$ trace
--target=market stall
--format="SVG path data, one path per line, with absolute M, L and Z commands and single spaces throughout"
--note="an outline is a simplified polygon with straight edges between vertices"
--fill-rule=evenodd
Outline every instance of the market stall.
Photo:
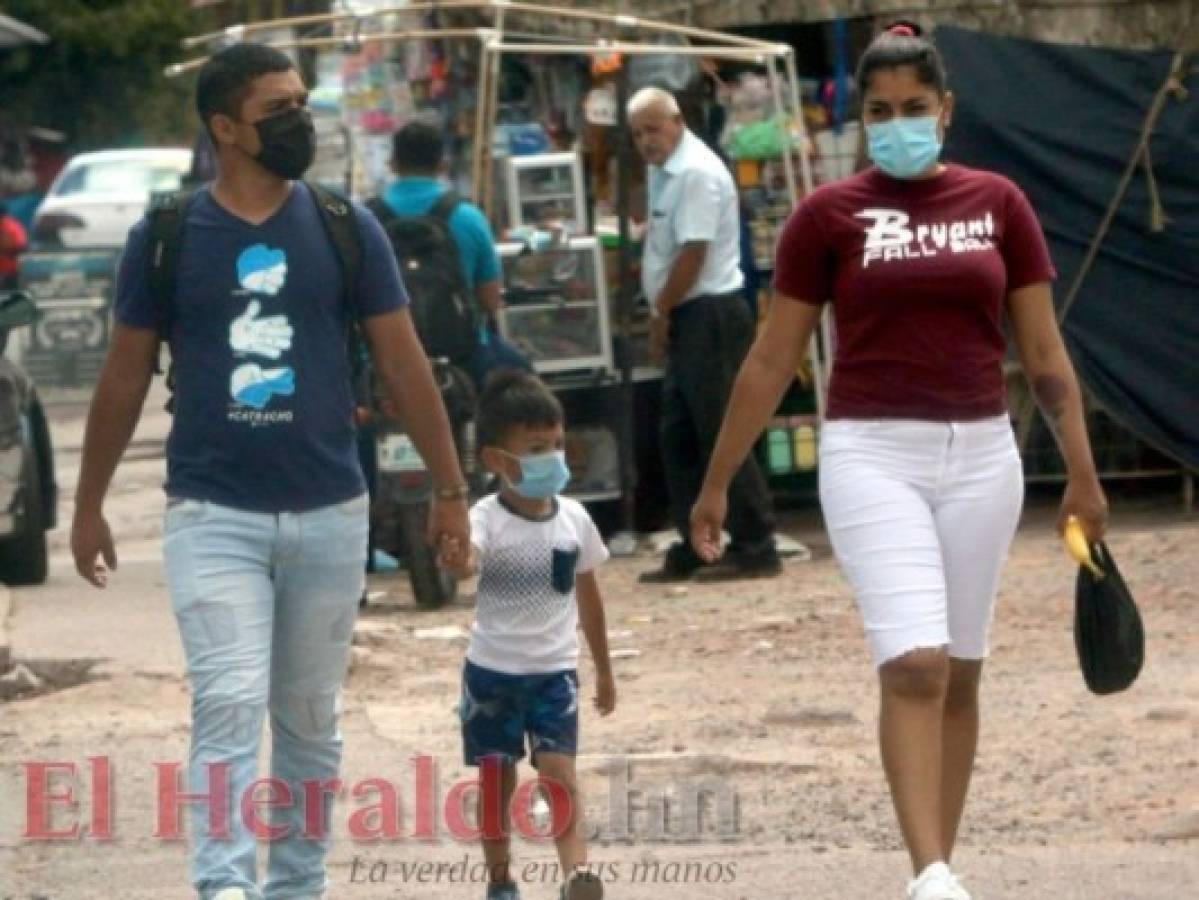
M 656 448 L 649 397 L 662 373 L 648 353 L 649 309 L 637 290 L 638 196 L 644 167 L 629 156 L 622 106 L 631 90 L 650 82 L 673 88 L 726 61 L 752 66 L 757 72 L 749 87 L 739 85 L 724 142 L 750 222 L 750 254 L 768 270 L 780 225 L 813 183 L 793 49 L 785 45 L 632 17 L 498 0 L 465 3 L 451 0 L 251 24 L 188 39 L 193 48 L 268 36 L 276 46 L 319 52 L 318 71 L 340 70 L 343 118 L 353 150 L 347 187 L 361 197 L 374 193 L 386 177 L 385 140 L 406 119 L 434 114 L 457 153 L 452 178 L 490 215 L 499 236 L 506 304 L 497 321 L 502 334 L 522 349 L 568 408 L 568 454 L 574 476 L 569 492 L 587 501 L 620 503 L 622 525 L 633 524 L 635 472 Z M 814 469 L 816 425 L 823 410 L 827 348 L 823 335 L 816 339 L 789 408 L 774 423 L 762 447 L 767 470 L 776 474 Z M 312 100 L 320 110 L 326 101 L 325 79 L 318 77 Z M 763 311 L 770 298 L 767 277 L 763 294 L 752 298 Z M 174 75 L 203 63 L 200 58 L 171 68 Z

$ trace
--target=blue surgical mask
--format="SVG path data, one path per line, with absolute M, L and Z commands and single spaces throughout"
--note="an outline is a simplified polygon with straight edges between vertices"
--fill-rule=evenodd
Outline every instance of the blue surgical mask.
M 548 499 L 564 491 L 572 476 L 566 462 L 564 451 L 553 451 L 546 453 L 514 457 L 518 460 L 521 470 L 521 481 L 510 484 L 511 489 L 521 496 L 530 499 Z
M 938 132 L 939 117 L 935 116 L 897 117 L 886 122 L 867 124 L 868 153 L 872 161 L 887 174 L 898 179 L 912 179 L 926 172 L 937 162 L 943 147 Z

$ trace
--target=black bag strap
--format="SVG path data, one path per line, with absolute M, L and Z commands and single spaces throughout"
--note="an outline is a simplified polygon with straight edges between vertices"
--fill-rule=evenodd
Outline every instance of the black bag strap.
M 174 380 L 173 361 L 165 370 L 162 361 L 162 344 L 169 340 L 173 324 L 178 266 L 181 254 L 188 214 L 199 188 L 195 187 L 153 197 L 148 217 L 148 241 L 145 275 L 151 298 L 158 307 L 158 327 L 160 344 L 155 363 L 155 374 L 165 374 L 169 395 L 164 407 L 169 412 L 174 412 Z
M 369 364 L 366 355 L 366 348 L 361 329 L 357 302 L 359 281 L 363 265 L 364 249 L 356 217 L 350 200 L 340 193 L 316 183 L 305 181 L 313 196 L 325 231 L 335 252 L 343 280 L 343 303 L 346 316 L 346 351 L 350 367 L 351 388 L 357 406 L 369 406 L 371 393 Z
M 369 199 L 366 203 L 367 208 L 373 213 L 385 229 L 392 222 L 400 218 L 393 208 L 380 196 L 376 196 Z
M 363 263 L 363 249 L 361 237 L 351 203 L 345 196 L 320 184 L 305 181 L 304 183 L 312 194 L 317 206 L 324 229 L 335 251 L 343 278 L 344 299 L 351 322 L 357 322 L 356 300 L 358 283 Z
M 428 215 L 432 217 L 440 219 L 448 225 L 453 214 L 462 201 L 455 191 L 449 190 L 442 195 L 429 211 Z
M 452 190 L 442 195 L 435 203 L 428 212 L 420 216 L 400 216 L 382 197 L 376 196 L 367 201 L 367 206 L 385 228 L 389 223 L 402 218 L 422 218 L 429 217 L 438 219 L 448 225 L 451 217 L 461 202 L 461 198 Z
M 169 336 L 172 323 L 179 262 L 187 217 L 197 190 L 186 190 L 160 195 L 154 199 L 148 217 L 147 285 L 152 299 L 159 307 L 159 331 L 164 342 Z

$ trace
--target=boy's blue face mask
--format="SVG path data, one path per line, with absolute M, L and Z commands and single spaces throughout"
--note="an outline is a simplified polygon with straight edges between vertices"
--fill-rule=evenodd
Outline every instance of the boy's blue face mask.
M 868 124 L 866 128 L 868 140 L 868 153 L 872 161 L 887 174 L 898 179 L 912 179 L 926 172 L 937 162 L 943 147 L 938 131 L 939 116 L 922 116 L 918 117 L 896 117 L 886 122 Z
M 552 451 L 547 453 L 513 456 L 519 462 L 521 470 L 521 478 L 518 483 L 508 483 L 512 490 L 519 495 L 528 499 L 548 499 L 562 492 L 570 481 L 571 474 L 566 462 L 564 451 Z

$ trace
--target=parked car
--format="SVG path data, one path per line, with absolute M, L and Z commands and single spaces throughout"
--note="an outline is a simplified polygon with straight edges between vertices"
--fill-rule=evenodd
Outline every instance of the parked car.
M 48 569 L 47 531 L 56 525 L 57 491 L 50 435 L 43 409 L 32 382 L 20 367 L 3 355 L 11 329 L 31 324 L 37 315 L 35 305 L 27 293 L 0 294 L 0 582 L 15 585 L 39 584 L 46 580 Z
M 191 167 L 192 150 L 180 148 L 153 148 L 133 150 L 110 150 L 81 154 L 71 159 L 53 183 L 34 220 L 32 240 L 35 249 L 63 249 L 123 247 L 129 229 L 146 212 L 152 193 L 176 191 Z

